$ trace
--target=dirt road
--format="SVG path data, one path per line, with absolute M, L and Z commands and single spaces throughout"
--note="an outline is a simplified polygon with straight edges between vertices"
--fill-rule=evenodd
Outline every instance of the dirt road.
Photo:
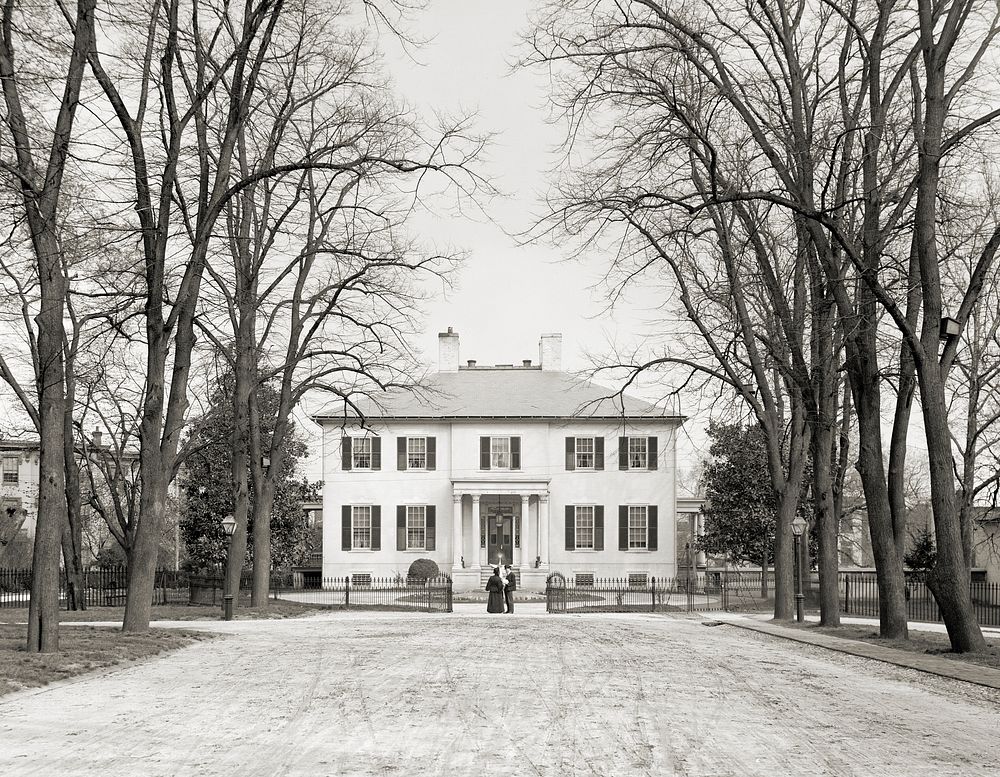
M 313 619 L 217 624 L 229 637 L 201 643 L 157 660 L 0 700 L 0 775 L 185 775 L 535 775 L 907 775 L 997 775 L 1000 762 L 1000 698 L 992 691 L 730 628 L 701 626 L 699 619 L 658 615 L 508 616 L 334 613 Z

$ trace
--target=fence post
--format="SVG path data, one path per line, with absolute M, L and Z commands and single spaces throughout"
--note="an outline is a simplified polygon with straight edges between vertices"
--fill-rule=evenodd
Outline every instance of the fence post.
M 350 586 L 350 577 L 345 575 L 345 589 L 344 608 L 349 610 Z
M 850 614 L 850 575 L 845 575 L 845 605 L 844 610 L 845 614 Z
M 652 603 L 651 611 L 654 612 L 656 611 L 656 596 L 655 577 L 651 575 L 650 580 L 650 586 L 652 597 Z
M 452 577 L 448 577 L 447 588 L 447 612 L 452 614 L 453 610 L 453 582 Z

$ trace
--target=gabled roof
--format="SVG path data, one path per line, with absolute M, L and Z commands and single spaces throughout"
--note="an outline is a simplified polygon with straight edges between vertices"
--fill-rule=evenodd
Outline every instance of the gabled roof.
M 613 396 L 615 391 L 587 381 L 565 372 L 546 371 L 536 367 L 464 367 L 455 372 L 439 372 L 430 374 L 418 391 L 395 390 L 359 403 L 365 418 L 375 420 L 456 420 L 518 418 L 525 419 L 659 420 L 680 423 L 685 419 L 672 410 L 626 395 Z M 315 421 L 341 422 L 344 418 L 343 404 L 337 400 L 311 414 Z

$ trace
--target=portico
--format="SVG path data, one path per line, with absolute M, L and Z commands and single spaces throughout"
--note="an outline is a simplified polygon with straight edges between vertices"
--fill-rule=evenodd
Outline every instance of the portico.
M 479 589 L 484 572 L 499 564 L 510 564 L 520 572 L 521 586 L 543 585 L 549 568 L 549 480 L 514 479 L 509 477 L 501 479 L 461 479 L 452 481 L 453 522 L 452 531 L 453 578 L 457 590 Z

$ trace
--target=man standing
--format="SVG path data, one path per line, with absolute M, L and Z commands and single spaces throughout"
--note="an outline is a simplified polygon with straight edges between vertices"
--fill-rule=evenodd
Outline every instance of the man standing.
M 516 577 L 510 565 L 505 565 L 506 579 L 506 584 L 504 588 L 504 596 L 507 614 L 513 613 L 514 606 L 513 597 L 513 593 L 516 589 Z

